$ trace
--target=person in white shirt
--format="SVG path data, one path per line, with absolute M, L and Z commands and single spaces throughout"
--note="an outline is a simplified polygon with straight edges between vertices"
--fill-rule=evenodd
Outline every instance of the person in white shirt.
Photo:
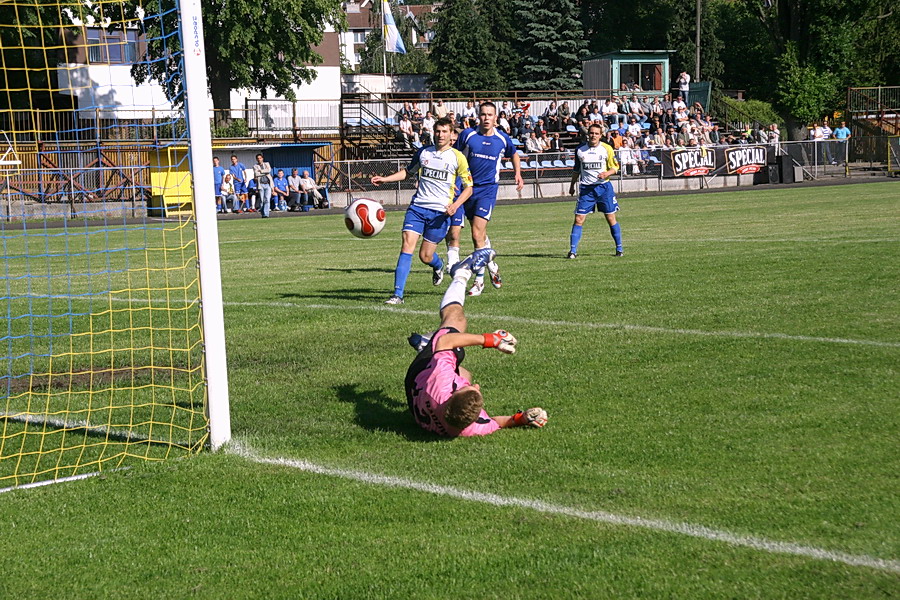
M 679 91 L 682 96 L 686 101 L 689 95 L 691 77 L 688 73 L 683 71 L 680 74 L 676 81 L 678 85 Z
M 527 153 L 536 155 L 541 153 L 543 149 L 542 145 L 535 132 L 532 131 L 530 135 L 526 140 L 525 144 Z
M 433 142 L 433 138 L 435 119 L 431 111 L 426 111 L 426 114 L 422 121 L 421 127 L 422 133 L 422 138 L 427 138 L 422 140 L 423 145 L 431 145 Z
M 672 104 L 675 111 L 682 109 L 686 110 L 687 106 L 685 101 L 683 97 L 679 95 Z

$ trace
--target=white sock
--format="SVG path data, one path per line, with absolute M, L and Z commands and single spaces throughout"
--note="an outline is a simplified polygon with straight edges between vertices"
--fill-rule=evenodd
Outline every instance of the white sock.
M 476 278 L 476 283 L 480 283 L 483 284 L 484 280 L 485 269 L 482 267 L 481 269 L 477 270 L 475 274 Z M 489 237 L 485 236 L 485 244 L 481 248 L 492 248 L 491 243 Z M 491 269 L 491 272 L 495 272 L 498 267 L 494 261 L 490 261 L 488 268 L 492 263 L 495 267 Z
M 450 304 L 457 303 L 463 306 L 466 295 L 466 286 L 472 274 L 471 270 L 467 268 L 462 268 L 457 270 L 443 297 L 440 306 L 441 309 Z
M 448 267 L 451 267 L 455 264 L 460 261 L 459 253 L 460 249 L 458 246 L 454 247 L 448 246 L 447 249 L 447 263 Z

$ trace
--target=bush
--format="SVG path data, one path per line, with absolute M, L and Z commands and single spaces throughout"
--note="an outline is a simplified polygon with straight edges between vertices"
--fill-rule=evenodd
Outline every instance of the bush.
M 234 119 L 225 125 L 217 127 L 214 124 L 212 131 L 213 138 L 238 138 L 249 137 L 249 128 L 245 119 Z
M 775 122 L 780 128 L 784 126 L 784 122 L 781 116 L 775 110 L 770 103 L 758 100 L 752 100 L 740 101 L 727 97 L 722 97 L 722 101 L 727 105 L 744 114 L 752 121 L 759 122 L 762 126 L 767 126 Z

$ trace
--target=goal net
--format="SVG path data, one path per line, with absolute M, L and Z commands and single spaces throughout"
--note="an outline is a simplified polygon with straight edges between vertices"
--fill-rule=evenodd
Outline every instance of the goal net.
M 210 159 L 209 118 L 199 0 L 124 1 L 0 0 L 0 212 L 3 258 L 0 268 L 5 359 L 0 367 L 0 489 L 83 475 L 217 447 L 230 437 L 217 240 Z

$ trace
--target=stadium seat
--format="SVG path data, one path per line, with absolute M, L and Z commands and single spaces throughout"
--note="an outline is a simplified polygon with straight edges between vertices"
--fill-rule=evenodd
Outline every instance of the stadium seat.
M 551 168 L 554 166 L 552 161 L 550 160 L 545 160 L 541 161 L 540 166 L 543 168 Z
M 567 165 L 561 160 L 557 159 L 558 160 L 553 161 L 553 166 L 556 167 L 563 168 Z
M 512 138 L 512 142 L 514 146 L 518 147 L 522 145 L 522 142 L 517 138 Z
M 566 127 L 566 131 L 570 133 L 576 133 L 579 131 L 578 130 L 575 126 L 571 125 L 569 125 Z
M 534 169 L 538 169 L 539 167 L 539 163 L 535 160 L 533 160 L 529 162 L 529 168 Z
M 503 168 L 506 169 L 513 169 L 513 165 L 511 161 L 506 161 Z
M 565 166 L 568 167 L 574 167 L 575 163 L 574 159 L 569 159 L 565 161 Z

